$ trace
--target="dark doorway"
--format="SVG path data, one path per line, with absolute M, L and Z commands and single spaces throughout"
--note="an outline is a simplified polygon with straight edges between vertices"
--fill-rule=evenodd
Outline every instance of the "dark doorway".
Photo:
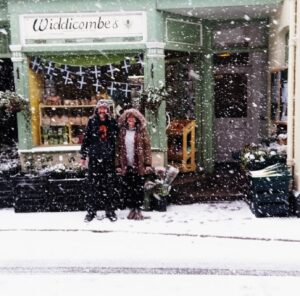
M 234 118 L 247 117 L 247 78 L 245 74 L 221 74 L 219 75 L 215 75 L 215 85 L 214 89 L 215 99 L 215 118 Z
M 17 113 L 7 113 L 4 109 L 0 109 L 0 146 L 5 145 L 10 146 L 15 144 L 18 138 L 17 133 Z M 13 71 L 13 62 L 9 59 L 0 59 L 0 91 L 4 92 L 8 90 L 13 92 L 15 89 Z

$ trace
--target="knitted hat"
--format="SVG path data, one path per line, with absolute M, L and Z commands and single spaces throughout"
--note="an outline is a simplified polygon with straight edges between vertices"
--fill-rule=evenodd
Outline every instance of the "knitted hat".
M 109 107 L 112 103 L 111 104 L 111 100 L 107 100 L 101 99 L 97 102 L 96 107 L 97 110 L 99 107 L 107 107 L 105 108 L 109 109 Z

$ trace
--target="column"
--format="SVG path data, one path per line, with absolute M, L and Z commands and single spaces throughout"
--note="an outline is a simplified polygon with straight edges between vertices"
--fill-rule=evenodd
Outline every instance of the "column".
M 295 75 L 294 79 L 295 79 L 294 83 L 295 87 L 294 108 L 294 161 L 294 180 L 295 184 L 294 189 L 299 192 L 300 190 L 300 112 L 300 56 L 300 48 L 299 44 L 300 32 L 300 20 L 297 16 L 296 25 L 296 46 L 295 69 Z M 299 16 L 300 10 L 300 5 L 299 1 L 296 1 L 296 9 L 297 7 L 296 15 Z M 288 125 L 288 129 L 293 128 Z M 290 140 L 288 137 L 288 141 Z
M 27 68 L 28 69 L 27 61 L 25 55 L 21 52 L 22 46 L 20 45 L 10 45 L 10 50 L 12 53 L 12 57 L 11 59 L 13 63 L 14 71 L 15 92 L 23 97 L 28 98 Z M 19 149 L 31 149 L 32 147 L 31 119 L 29 114 L 25 112 L 27 111 L 23 111 L 18 113 L 17 118 L 18 129 L 18 133 Z
M 151 138 L 151 142 L 153 159 L 153 166 L 162 166 L 166 165 L 167 161 L 167 147 L 166 124 L 166 105 L 165 101 L 163 101 L 157 111 L 146 110 L 146 116 L 148 123 L 148 130 Z M 164 48 L 165 44 L 161 42 L 148 42 L 146 45 L 144 77 L 144 84 L 146 91 L 148 87 L 161 87 L 165 86 L 165 61 Z
M 197 148 L 199 154 L 201 150 L 202 159 L 197 158 L 203 166 L 205 171 L 210 172 L 214 170 L 213 143 L 213 121 L 214 117 L 213 98 L 213 79 L 212 70 L 213 66 L 212 57 L 211 43 L 212 33 L 208 25 L 203 24 L 203 37 L 204 43 L 202 55 L 202 59 L 200 75 L 200 87 L 201 91 L 200 100 L 200 110 L 197 111 L 200 113 L 200 120 L 198 121 L 198 125 L 200 128 L 200 136 L 201 142 Z

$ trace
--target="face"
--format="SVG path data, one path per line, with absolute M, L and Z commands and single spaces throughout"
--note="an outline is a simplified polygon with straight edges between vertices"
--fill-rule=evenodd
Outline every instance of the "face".
M 105 115 L 109 112 L 108 111 L 107 107 L 101 106 L 100 106 L 97 111 L 100 116 L 104 116 Z
M 127 121 L 129 128 L 134 128 L 136 123 L 136 119 L 133 115 L 129 115 L 127 118 Z

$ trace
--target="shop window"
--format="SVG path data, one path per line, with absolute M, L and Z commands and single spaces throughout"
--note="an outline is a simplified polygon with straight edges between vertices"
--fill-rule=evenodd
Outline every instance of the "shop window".
M 12 59 L 1 59 L 0 62 L 0 91 L 3 91 L 8 90 L 13 91 L 15 87 L 14 86 L 13 68 L 13 64 L 11 60 Z
M 215 115 L 216 118 L 234 118 L 247 117 L 247 78 L 245 74 L 221 74 L 219 75 L 215 75 L 214 79 L 215 85 L 214 83 Z
M 30 85 L 31 93 L 41 93 L 39 105 L 39 128 L 34 128 L 33 131 L 39 131 L 39 136 L 39 144 L 44 145 L 58 145 L 81 144 L 83 139 L 83 134 L 89 117 L 93 114 L 95 106 L 99 99 L 109 99 L 112 114 L 116 117 L 125 109 L 131 107 L 137 107 L 137 102 L 139 95 L 143 90 L 143 59 L 142 55 L 137 55 L 130 58 L 125 58 L 117 62 L 115 57 L 112 58 L 111 64 L 86 66 L 86 65 L 78 66 L 56 63 L 50 60 L 42 59 L 33 57 L 30 62 L 31 81 Z M 138 80 L 131 78 L 138 77 Z
M 9 41 L 10 34 L 9 30 L 8 25 L 0 23 L 0 54 L 10 54 L 9 48 L 9 44 L 10 40 Z
M 289 53 L 289 32 L 287 32 L 285 36 L 285 61 L 286 65 L 288 65 Z
M 189 53 L 185 52 L 168 51 L 166 54 L 166 86 L 170 94 L 170 99 L 167 100 L 166 110 L 170 114 L 171 120 L 176 119 L 195 119 L 195 88 L 197 81 L 198 83 L 199 75 L 195 67 L 195 56 Z
M 288 78 L 288 69 L 285 69 L 281 70 L 275 71 L 271 73 L 271 119 L 277 123 L 285 123 L 287 120 L 287 112 L 288 94 L 287 90 L 288 84 L 287 86 Z
M 253 24 L 245 23 L 237 24 L 233 22 L 228 24 L 229 23 L 221 23 L 216 25 L 213 32 L 213 47 L 226 49 L 227 48 L 241 48 L 252 47 L 263 46 L 267 44 L 267 36 L 266 32 L 267 24 L 265 21 L 259 21 L 256 23 L 251 23 Z

